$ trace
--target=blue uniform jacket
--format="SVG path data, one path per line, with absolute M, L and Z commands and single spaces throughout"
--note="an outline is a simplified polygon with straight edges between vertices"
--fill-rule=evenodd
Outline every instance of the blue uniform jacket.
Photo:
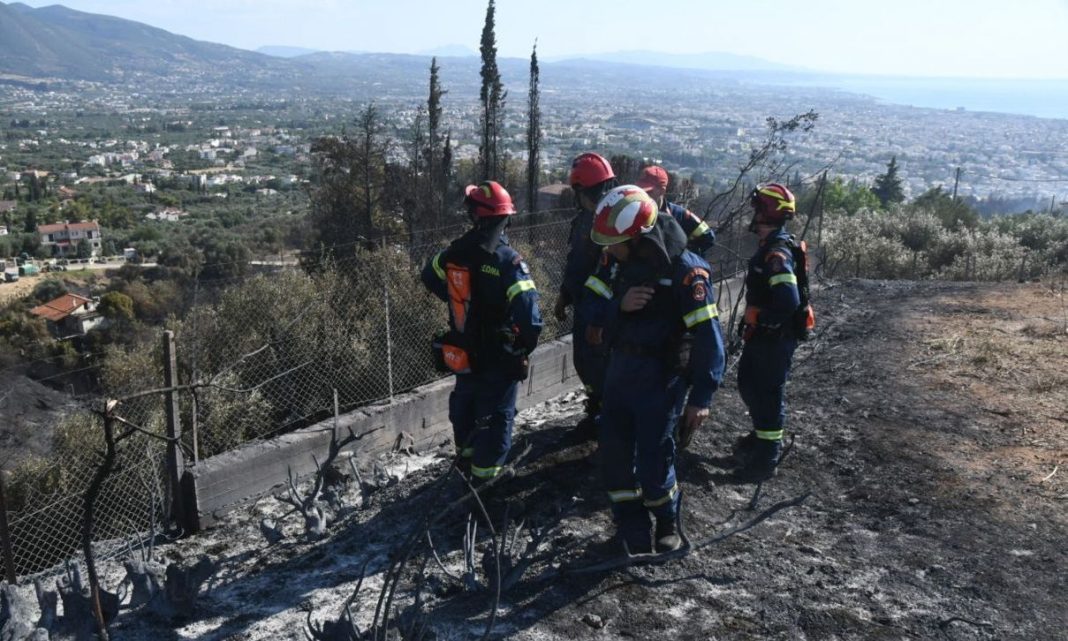
M 749 262 L 746 280 L 746 308 L 758 308 L 757 326 L 768 329 L 779 329 L 785 324 L 789 328 L 794 314 L 800 305 L 800 299 L 794 267 L 793 254 L 790 247 L 793 238 L 782 228 L 764 239 Z
M 586 290 L 597 297 L 591 325 L 604 327 L 604 339 L 611 349 L 636 349 L 645 353 L 666 355 L 684 332 L 690 339 L 689 360 L 685 375 L 690 388 L 687 404 L 699 407 L 710 407 L 712 396 L 722 382 L 725 366 L 725 352 L 709 265 L 703 258 L 685 249 L 685 233 L 672 218 L 660 217 L 654 230 L 645 237 L 663 252 L 660 268 L 652 267 L 646 262 L 615 263 L 605 260 L 598 271 L 587 279 Z M 654 297 L 642 310 L 627 313 L 619 310 L 619 302 L 630 287 L 637 285 L 654 286 Z
M 584 284 L 589 276 L 597 269 L 598 261 L 601 255 L 601 248 L 591 240 L 590 235 L 592 228 L 592 214 L 585 212 L 580 212 L 573 218 L 569 235 L 569 252 L 566 258 L 565 268 L 561 285 L 561 292 L 567 302 L 577 305 L 584 295 Z
M 706 222 L 701 219 L 695 214 L 682 206 L 665 200 L 664 207 L 661 211 L 667 211 L 679 223 L 687 237 L 687 249 L 703 257 L 706 252 L 715 245 L 715 233 Z
M 474 304 L 479 311 L 479 315 L 472 314 L 472 321 L 478 325 L 480 357 L 489 365 L 504 355 L 507 333 L 514 333 L 514 347 L 525 353 L 531 352 L 536 346 L 543 324 L 538 304 L 538 295 L 528 267 L 519 254 L 509 246 L 507 238 L 499 228 L 475 228 L 456 240 L 446 249 L 435 255 L 422 271 L 421 280 L 434 295 L 447 303 L 446 263 L 450 258 L 472 266 Z M 450 311 L 450 324 L 454 323 Z

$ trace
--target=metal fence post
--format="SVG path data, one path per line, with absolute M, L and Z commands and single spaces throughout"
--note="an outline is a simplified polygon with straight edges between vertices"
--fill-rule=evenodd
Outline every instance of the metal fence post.
M 389 398 L 392 402 L 394 395 L 394 381 L 392 351 L 391 328 L 390 302 L 389 289 L 388 283 L 384 283 L 384 290 L 385 316 L 385 327 L 387 371 Z
M 14 585 L 17 583 L 17 576 L 15 568 L 13 548 L 10 535 L 9 525 L 7 519 L 7 510 L 4 479 L 6 472 L 0 469 L 0 553 L 2 553 L 4 563 L 5 577 L 9 584 Z
M 184 513 L 181 486 L 181 476 L 184 470 L 184 459 L 179 440 L 181 436 L 179 397 L 176 387 L 178 383 L 175 337 L 174 331 L 167 330 L 163 334 L 164 380 L 164 388 L 168 391 L 164 392 L 167 437 L 166 466 L 168 494 L 170 501 L 169 513 L 171 521 L 181 524 L 186 522 Z

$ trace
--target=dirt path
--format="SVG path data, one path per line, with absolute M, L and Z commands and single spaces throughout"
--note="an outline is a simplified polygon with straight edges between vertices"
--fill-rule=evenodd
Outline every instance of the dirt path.
M 772 505 L 797 500 L 759 523 L 669 564 L 580 574 L 572 570 L 604 558 L 608 522 L 591 446 L 576 442 L 568 431 L 582 406 L 576 394 L 522 415 L 514 451 L 532 448 L 513 479 L 498 492 L 491 509 L 523 515 L 527 526 L 548 532 L 523 580 L 503 596 L 492 638 L 580 641 L 590 639 L 829 639 L 1068 640 L 1065 578 L 1068 574 L 1068 376 L 1064 301 L 1042 286 L 852 282 L 819 292 L 820 338 L 800 349 L 790 391 L 789 432 L 797 437 L 792 452 L 751 512 L 752 486 L 734 484 L 728 475 L 730 443 L 749 428 L 732 379 L 717 396 L 713 420 L 679 461 L 690 539 L 701 541 L 747 523 Z M 414 525 L 446 503 L 433 484 L 446 467 L 441 459 L 372 494 L 372 506 L 344 517 L 324 543 L 285 542 L 268 548 L 256 531 L 260 517 L 280 514 L 278 503 L 268 499 L 228 517 L 226 527 L 163 548 L 171 560 L 208 552 L 224 566 L 193 620 L 165 624 L 133 613 L 122 615 L 115 629 L 123 639 L 303 639 L 304 621 L 336 619 L 366 563 L 368 577 L 353 607 L 365 627 L 373 615 L 384 572 Z M 401 603 L 421 583 L 431 628 L 439 639 L 479 639 L 487 623 L 491 592 L 465 593 L 430 561 L 423 579 L 412 562 L 397 594 Z M 463 518 L 456 514 L 434 529 L 435 544 L 450 572 L 462 573 Z M 480 555 L 490 550 L 484 527 L 477 546 Z M 456 497 L 461 489 L 454 483 L 443 496 Z M 476 577 L 485 583 L 481 562 L 476 558 Z
M 14 282 L 0 282 L 0 305 L 8 301 L 25 296 L 32 292 L 37 283 L 41 281 L 46 275 L 41 274 L 31 276 L 23 276 Z M 0 274 L 1 279 L 3 274 Z

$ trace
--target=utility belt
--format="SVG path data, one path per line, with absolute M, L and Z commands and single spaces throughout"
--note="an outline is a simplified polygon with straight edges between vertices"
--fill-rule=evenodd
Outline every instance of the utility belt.
M 436 332 L 432 340 L 432 359 L 436 370 L 441 373 L 472 374 L 490 370 L 497 371 L 506 379 L 521 381 L 529 377 L 529 358 L 525 352 L 514 347 L 515 333 L 507 332 L 512 341 L 508 341 L 504 331 L 500 332 L 501 345 L 487 346 L 488 349 L 482 350 L 470 346 L 466 336 L 453 329 Z
M 757 338 L 769 340 L 774 340 L 794 338 L 799 338 L 797 330 L 789 320 L 777 326 L 764 325 L 758 322 L 760 308 L 753 306 L 748 306 L 745 311 L 743 321 L 738 327 L 739 336 L 746 342 Z
M 678 374 L 683 374 L 688 370 L 693 339 L 693 335 L 688 332 L 681 332 L 667 342 L 654 346 L 627 341 L 614 341 L 611 346 L 611 351 L 635 357 L 655 359 L 662 363 L 666 371 Z
M 777 327 L 759 325 L 751 328 L 743 325 L 742 335 L 744 340 L 747 341 L 754 339 L 765 339 L 774 340 L 790 338 L 797 338 L 793 329 L 784 325 Z

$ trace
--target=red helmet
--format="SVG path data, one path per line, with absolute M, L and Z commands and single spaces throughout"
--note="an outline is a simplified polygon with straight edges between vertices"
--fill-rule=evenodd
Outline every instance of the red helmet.
M 591 238 L 596 244 L 605 246 L 621 243 L 650 231 L 656 223 L 658 206 L 645 190 L 635 185 L 623 185 L 611 189 L 598 203 L 595 211 L 591 233 Z
M 765 185 L 759 185 L 750 193 L 750 203 L 754 209 L 754 223 L 780 225 L 793 218 L 796 210 L 796 200 L 789 188 L 777 183 L 769 183 Z
M 591 152 L 587 152 L 580 155 L 573 160 L 569 178 L 569 182 L 574 190 L 588 189 L 615 177 L 614 172 L 609 162 L 601 155 Z
M 485 181 L 477 185 L 470 185 L 465 188 L 465 203 L 473 216 L 480 218 L 511 215 L 516 213 L 516 209 L 508 192 L 497 181 Z

